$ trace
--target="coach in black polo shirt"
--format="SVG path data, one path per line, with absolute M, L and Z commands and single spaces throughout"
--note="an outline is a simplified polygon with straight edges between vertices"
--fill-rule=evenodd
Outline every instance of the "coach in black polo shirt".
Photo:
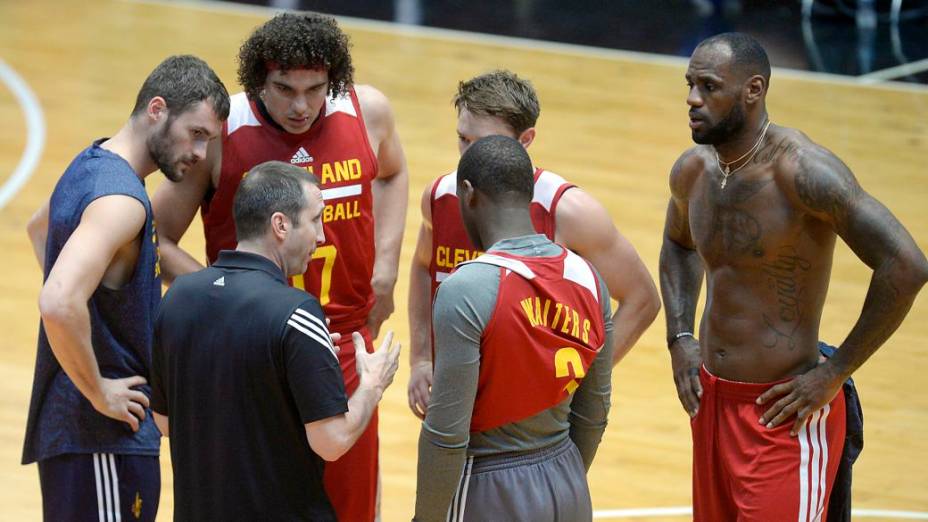
M 351 447 L 363 431 L 398 366 L 398 346 L 392 346 L 392 332 L 375 353 L 367 354 L 360 335 L 354 336 L 360 386 L 350 399 L 346 397 L 342 375 L 321 307 L 313 296 L 288 286 L 286 277 L 304 273 L 316 244 L 324 241 L 321 217 L 324 205 L 317 183 L 305 170 L 280 162 L 266 162 L 252 169 L 238 188 L 233 207 L 238 243 L 236 251 L 223 251 L 211 267 L 177 279 L 164 297 L 154 330 L 151 407 L 162 433 L 169 433 L 174 479 L 175 520 L 207 521 L 336 520 L 322 486 L 323 460 L 335 460 Z

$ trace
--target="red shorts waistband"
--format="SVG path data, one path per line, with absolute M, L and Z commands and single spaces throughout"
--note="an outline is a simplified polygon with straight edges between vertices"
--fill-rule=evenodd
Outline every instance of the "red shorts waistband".
M 774 385 L 780 384 L 791 380 L 795 377 L 789 377 L 775 381 L 763 383 L 752 383 L 728 380 L 714 375 L 708 371 L 703 364 L 700 368 L 700 377 L 704 387 L 710 386 L 717 394 L 736 399 L 742 399 L 748 401 L 753 402 L 762 394 Z

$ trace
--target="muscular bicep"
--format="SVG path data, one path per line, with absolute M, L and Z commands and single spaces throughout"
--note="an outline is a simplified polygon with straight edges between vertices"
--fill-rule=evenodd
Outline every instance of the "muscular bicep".
M 431 192 L 432 184 L 429 184 L 424 190 L 420 200 L 420 209 L 422 217 L 422 221 L 420 225 L 414 256 L 413 263 L 414 267 L 417 265 L 427 271 L 431 261 L 433 232 L 432 230 L 431 207 Z
M 793 196 L 804 210 L 813 216 L 830 224 L 835 231 L 865 264 L 872 268 L 879 266 L 883 260 L 901 255 L 914 254 L 919 251 L 913 239 L 897 219 L 885 206 L 863 190 L 847 166 L 831 153 L 822 149 L 802 152 L 793 164 Z
M 665 221 L 664 234 L 665 240 L 669 240 L 684 248 L 695 250 L 695 243 L 692 237 L 689 221 L 689 199 L 695 183 L 704 169 L 704 159 L 695 148 L 687 151 L 678 158 L 670 171 L 669 182 L 671 196 L 668 205 Z
M 687 203 L 671 198 L 668 204 L 665 220 L 664 233 L 665 239 L 674 242 L 680 246 L 694 251 L 696 247 L 691 233 L 688 216 Z
M 141 202 L 131 196 L 117 195 L 100 197 L 87 206 L 82 215 L 80 223 L 65 244 L 49 274 L 43 289 L 43 294 L 74 297 L 86 302 L 100 283 L 118 251 L 134 241 L 141 232 L 146 220 L 146 212 Z
M 405 155 L 400 140 L 391 116 L 389 125 L 390 127 L 387 136 L 380 144 L 377 151 L 378 167 L 378 179 L 395 178 L 399 176 L 406 177 L 407 173 L 407 165 Z
M 388 99 L 385 95 L 378 90 L 368 85 L 357 85 L 356 89 L 364 120 L 372 146 L 376 152 L 378 163 L 378 179 L 390 178 L 407 172 L 406 159 L 396 127 L 395 118 Z
M 646 267 L 632 245 L 614 226 L 611 217 L 601 204 L 581 189 L 572 189 L 565 193 L 557 208 L 557 231 L 566 246 L 592 263 L 600 273 L 609 289 L 609 294 L 620 302 L 632 294 L 639 293 L 644 294 L 655 293 L 653 281 Z
M 420 328 L 429 324 L 430 307 L 431 303 L 431 275 L 429 271 L 432 252 L 432 230 L 429 220 L 424 216 L 423 221 L 420 225 L 415 249 L 410 267 L 410 282 L 408 307 L 412 326 L 414 328 L 413 335 L 428 337 L 428 331 L 421 331 Z
M 865 192 L 848 210 L 846 224 L 839 233 L 842 238 L 861 260 L 871 268 L 876 269 L 883 260 L 903 256 L 908 258 L 921 257 L 920 251 L 910 234 L 887 208 Z
M 860 201 L 866 195 L 847 166 L 831 153 L 821 148 L 809 149 L 800 151 L 788 158 L 780 160 L 784 178 L 791 179 L 792 183 L 783 183 L 786 187 L 787 193 L 800 208 L 817 219 L 830 223 L 838 234 L 845 232 L 847 228 L 851 211 Z
M 47 238 L 49 210 L 49 200 L 46 200 L 43 204 L 32 216 L 27 224 L 27 232 L 40 268 L 44 268 L 45 256 L 45 249 Z

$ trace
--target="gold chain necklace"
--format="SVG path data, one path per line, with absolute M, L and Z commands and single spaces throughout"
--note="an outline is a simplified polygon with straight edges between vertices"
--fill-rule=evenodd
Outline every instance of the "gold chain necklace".
M 728 178 L 749 163 L 759 150 L 771 122 L 768 120 L 761 134 L 753 146 L 739 158 L 730 162 L 723 162 L 720 158 L 717 151 L 715 151 L 718 167 L 722 175 L 722 179 L 719 188 L 724 189 L 727 183 Z M 732 171 L 730 167 L 750 154 L 750 156 L 746 162 Z

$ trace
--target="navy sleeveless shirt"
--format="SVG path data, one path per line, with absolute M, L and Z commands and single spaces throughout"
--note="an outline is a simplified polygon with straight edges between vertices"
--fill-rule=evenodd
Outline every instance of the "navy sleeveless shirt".
M 125 195 L 135 198 L 146 208 L 146 220 L 141 235 L 139 256 L 131 279 L 118 291 L 99 285 L 88 302 L 93 350 L 102 375 L 107 378 L 124 378 L 139 374 L 148 380 L 151 363 L 151 344 L 154 320 L 161 297 L 160 272 L 157 239 L 151 206 L 143 183 L 123 158 L 98 146 L 103 140 L 98 140 L 76 157 L 59 180 L 50 200 L 44 273 L 46 279 L 65 244 L 77 227 L 87 206 L 97 198 L 112 195 Z M 159 454 L 160 434 L 149 411 L 135 434 L 127 423 L 111 419 L 96 411 L 61 368 L 51 349 L 44 328 L 40 322 L 37 357 L 22 462 L 26 464 L 63 454 L 110 453 L 155 456 Z M 150 397 L 150 386 L 139 388 Z

